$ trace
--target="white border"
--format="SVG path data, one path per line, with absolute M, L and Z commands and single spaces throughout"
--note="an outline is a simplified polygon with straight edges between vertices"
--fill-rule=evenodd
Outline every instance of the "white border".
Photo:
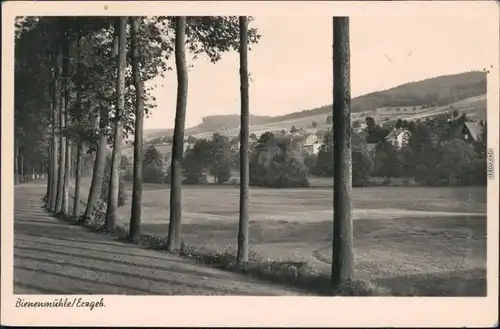
M 491 39 L 489 52 L 499 58 L 499 7 L 495 1 L 437 1 L 371 2 L 269 1 L 219 1 L 181 2 L 117 1 L 109 2 L 85 1 L 2 2 L 2 157 L 1 244 L 2 248 L 1 321 L 2 325 L 85 326 L 110 326 L 114 325 L 137 326 L 280 326 L 307 327 L 330 326 L 362 326 L 366 327 L 385 326 L 407 327 L 426 326 L 492 326 L 498 322 L 498 204 L 499 197 L 498 160 L 499 85 L 498 61 L 488 78 L 488 147 L 495 149 L 495 179 L 488 182 L 488 271 L 488 298 L 448 298 L 296 297 L 146 297 L 104 296 L 108 307 L 91 311 L 86 309 L 66 308 L 23 309 L 14 307 L 16 296 L 12 295 L 13 275 L 13 176 L 13 105 L 14 43 L 13 24 L 15 16 L 72 15 L 156 15 L 160 14 L 177 15 L 241 15 L 264 16 L 290 15 L 301 16 L 346 16 L 428 16 L 441 17 L 478 15 L 482 17 L 492 14 L 497 23 L 491 26 L 491 32 L 483 37 Z M 53 296 L 45 295 L 42 300 L 47 300 Z

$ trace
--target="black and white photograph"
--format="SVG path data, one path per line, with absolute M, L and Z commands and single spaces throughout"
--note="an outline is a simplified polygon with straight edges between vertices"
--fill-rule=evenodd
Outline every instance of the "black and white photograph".
M 80 312 L 80 318 L 99 313 L 101 319 L 119 296 L 214 296 L 349 297 L 405 297 L 400 303 L 413 297 L 477 297 L 498 304 L 498 186 L 496 153 L 498 149 L 498 7 L 460 4 L 461 15 L 450 15 L 454 3 L 418 10 L 418 2 L 398 11 L 337 9 L 333 3 L 321 10 L 287 16 L 286 3 L 274 5 L 282 11 L 251 10 L 252 2 L 224 16 L 214 16 L 214 6 L 182 17 L 176 2 L 145 2 L 143 6 L 128 10 L 125 2 L 94 2 L 90 12 L 58 11 L 41 2 L 25 2 L 26 14 L 11 14 L 3 26 L 9 25 L 12 59 L 8 74 L 2 65 L 2 97 L 12 97 L 11 103 L 2 103 L 2 135 L 2 260 L 8 249 L 9 282 L 9 307 L 24 316 L 12 322 L 21 324 L 33 312 Z M 477 320 L 498 319 L 498 308 L 493 304 Z M 59 1 L 70 9 L 72 1 Z M 348 8 L 360 8 L 360 1 Z M 136 307 L 147 309 L 145 301 Z

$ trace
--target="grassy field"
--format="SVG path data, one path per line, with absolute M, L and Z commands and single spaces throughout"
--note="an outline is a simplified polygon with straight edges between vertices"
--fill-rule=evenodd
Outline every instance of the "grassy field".
M 436 295 L 484 295 L 486 287 L 486 188 L 476 188 L 374 187 L 353 189 L 355 270 L 358 277 L 376 282 L 388 287 L 399 294 Z M 331 264 L 332 214 L 332 190 L 327 188 L 301 189 L 278 189 L 252 188 L 250 192 L 250 242 L 252 249 L 262 257 L 282 261 L 306 261 L 316 270 L 329 272 Z M 221 252 L 229 248 L 236 248 L 238 217 L 238 186 L 184 186 L 183 191 L 183 219 L 182 234 L 186 244 L 207 248 Z M 168 235 L 169 191 L 165 185 L 144 184 L 142 232 L 154 235 Z M 123 224 L 127 224 L 130 214 L 131 185 L 126 184 L 128 203 L 118 211 Z M 87 195 L 88 187 L 83 186 L 82 195 Z

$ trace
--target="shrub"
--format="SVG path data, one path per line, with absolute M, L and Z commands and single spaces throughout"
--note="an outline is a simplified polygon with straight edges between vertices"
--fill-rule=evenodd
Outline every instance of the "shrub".
M 261 140 L 260 144 L 252 155 L 250 161 L 250 186 L 262 186 L 278 188 L 305 187 L 309 187 L 308 169 L 304 163 L 304 159 L 300 153 L 294 150 L 290 149 L 290 144 L 285 140 L 275 140 L 273 135 L 268 135 L 266 141 Z
M 216 180 L 217 184 L 222 184 L 228 182 L 231 177 L 231 169 L 229 163 L 224 163 L 219 165 L 212 170 L 212 174 Z
M 330 280 L 330 276 L 324 273 L 310 267 L 306 261 L 281 261 L 265 260 L 252 250 L 250 250 L 248 262 L 239 266 L 236 261 L 236 250 L 229 248 L 220 253 L 204 248 L 189 246 L 185 246 L 179 251 L 179 255 L 197 260 L 220 269 L 246 273 L 251 276 L 287 285 L 292 284 L 298 288 L 323 295 L 360 296 L 386 296 L 391 295 L 391 291 L 385 287 L 369 281 L 363 280 L 354 280 L 343 284 L 335 290 L 331 287 Z
M 368 185 L 371 173 L 373 169 L 373 161 L 368 153 L 364 150 L 353 150 L 352 155 L 352 185 L 356 187 L 364 187 Z
M 481 159 L 473 159 L 470 164 L 462 167 L 460 171 L 460 181 L 461 185 L 486 185 L 487 183 L 486 167 L 486 163 L 485 159 Z
M 151 164 L 144 164 L 143 171 L 143 181 L 147 183 L 164 183 L 165 179 L 165 174 L 163 170 L 159 167 L 153 163 Z
M 341 284 L 338 288 L 333 291 L 333 294 L 337 296 L 390 296 L 392 291 L 388 288 L 373 282 L 365 280 L 361 280 L 352 280 Z
M 196 175 L 192 174 L 188 176 L 183 179 L 183 184 L 196 185 L 200 184 L 201 185 L 208 184 L 208 182 L 207 175 L 204 173 L 200 173 Z
M 107 207 L 107 201 L 102 199 L 98 200 L 97 204 L 94 208 L 91 215 L 87 220 L 85 224 L 91 227 L 92 229 L 97 230 L 101 230 L 104 226 L 105 219 Z
M 316 166 L 318 156 L 315 154 L 306 154 L 304 157 L 304 163 L 308 169 L 310 174 L 311 174 Z

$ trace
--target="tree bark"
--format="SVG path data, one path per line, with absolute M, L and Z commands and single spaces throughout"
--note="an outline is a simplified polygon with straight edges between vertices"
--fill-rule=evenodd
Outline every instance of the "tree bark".
M 119 192 L 120 166 L 123 140 L 122 142 L 122 117 L 125 107 L 125 87 L 126 53 L 126 32 L 128 17 L 119 17 L 116 22 L 115 33 L 118 33 L 118 41 L 117 72 L 116 86 L 117 94 L 117 101 L 115 111 L 114 137 L 112 158 L 108 196 L 108 200 L 105 221 L 105 230 L 113 232 L 116 227 Z
M 64 179 L 65 170 L 66 148 L 65 138 L 62 133 L 64 129 L 65 125 L 65 111 L 63 99 L 64 99 L 64 89 L 62 80 L 61 80 L 59 92 L 59 158 L 59 169 L 57 183 L 56 201 L 55 212 L 57 214 L 61 213 L 63 209 Z M 62 60 L 62 50 L 60 46 L 58 52 L 57 69 L 57 73 L 56 75 L 59 80 L 60 77 L 61 66 Z
M 75 170 L 75 185 L 74 192 L 73 215 L 74 218 L 79 218 L 80 214 L 80 191 L 82 168 L 82 161 L 83 145 L 84 141 L 80 141 L 77 146 Z M 76 75 L 75 73 L 77 79 L 76 84 L 76 99 L 77 113 L 82 114 L 81 101 L 81 76 L 82 72 L 81 53 L 81 37 L 79 32 L 77 38 L 77 45 L 76 43 L 77 50 L 77 60 Z M 83 116 L 86 117 L 85 113 Z
M 20 159 L 20 181 L 22 183 L 20 184 L 25 183 L 24 166 L 24 157 L 22 153 L 21 152 Z
M 248 245 L 249 223 L 248 205 L 249 189 L 249 95 L 248 72 L 248 21 L 246 16 L 239 16 L 240 40 L 240 81 L 241 113 L 240 136 L 240 188 L 239 211 L 239 221 L 238 242 L 237 263 L 247 262 L 249 255 Z
M 57 91 L 58 87 L 57 64 L 57 60 L 54 60 L 54 71 L 52 89 L 52 127 L 51 131 L 52 137 L 52 142 L 51 167 L 50 165 L 51 178 L 49 183 L 51 186 L 51 190 L 49 198 L 49 210 L 54 213 L 56 209 L 56 200 L 57 188 L 58 184 L 57 179 L 59 175 L 58 162 L 58 158 L 59 146 L 57 136 L 58 115 L 57 104 Z
M 49 201 L 51 188 L 50 180 L 51 180 L 50 168 L 51 162 L 51 154 L 52 152 L 50 144 L 48 148 L 47 147 L 48 163 L 49 170 L 47 172 L 47 182 L 45 199 L 46 201 L 46 207 L 50 206 L 49 205 Z M 45 174 L 44 167 L 43 169 L 43 164 L 40 173 L 41 174 Z M 52 119 L 52 114 L 50 114 L 49 122 L 50 121 L 51 123 Z
M 69 64 L 70 58 L 70 46 L 68 36 L 66 30 L 62 40 L 63 58 L 62 72 L 63 84 L 63 98 L 65 113 L 65 128 L 69 127 L 70 123 L 69 102 L 69 87 L 70 69 Z M 70 138 L 65 138 L 66 147 L 65 160 L 65 164 L 63 186 L 63 202 L 62 211 L 64 216 L 69 216 L 69 183 L 71 172 L 72 157 L 71 156 L 71 142 Z
M 26 163 L 26 182 L 28 182 L 28 183 L 32 181 L 32 165 L 30 161 L 30 159 L 28 156 Z
M 27 157 L 25 167 L 25 172 L 24 179 L 25 183 L 30 182 L 31 174 L 30 170 L 30 166 L 29 157 Z
M 104 174 L 106 162 L 106 151 L 108 140 L 106 133 L 106 129 L 108 122 L 108 111 L 103 106 L 100 110 L 99 119 L 99 140 L 94 162 L 92 176 L 91 185 L 89 191 L 86 208 L 83 216 L 80 218 L 79 223 L 83 223 L 90 218 L 95 207 L 98 199 L 104 178 Z
M 176 18 L 175 39 L 175 54 L 178 84 L 177 89 L 176 112 L 172 151 L 171 172 L 170 216 L 169 231 L 167 241 L 167 250 L 171 252 L 175 250 L 179 250 L 181 246 L 181 231 L 182 209 L 182 186 L 181 167 L 183 155 L 183 149 L 188 86 L 188 79 L 185 54 L 186 16 L 179 16 Z
M 135 114 L 134 152 L 133 179 L 133 187 L 131 207 L 131 213 L 129 233 L 129 238 L 132 242 L 138 240 L 140 237 L 141 213 L 142 201 L 143 167 L 143 133 L 144 111 L 144 88 L 140 70 L 139 56 L 140 52 L 138 39 L 139 31 L 139 17 L 131 17 L 131 41 L 132 63 L 132 71 L 136 93 Z
M 75 182 L 74 196 L 73 213 L 73 217 L 77 219 L 80 215 L 80 204 L 81 206 L 80 197 L 81 175 L 81 168 L 82 156 L 83 148 L 82 144 L 77 145 L 76 159 L 76 163 Z
M 333 17 L 333 75 L 334 79 L 333 98 L 333 121 L 335 125 L 335 130 L 332 123 L 334 147 L 333 157 L 334 167 L 334 210 L 333 227 L 332 282 L 335 287 L 351 279 L 353 271 L 353 231 L 351 198 L 352 182 L 352 165 L 350 123 L 350 109 L 351 105 L 350 84 L 350 55 L 349 32 L 349 17 Z
M 19 148 L 17 144 L 15 147 L 14 166 L 15 181 L 15 185 L 19 185 L 20 184 L 19 167 Z

